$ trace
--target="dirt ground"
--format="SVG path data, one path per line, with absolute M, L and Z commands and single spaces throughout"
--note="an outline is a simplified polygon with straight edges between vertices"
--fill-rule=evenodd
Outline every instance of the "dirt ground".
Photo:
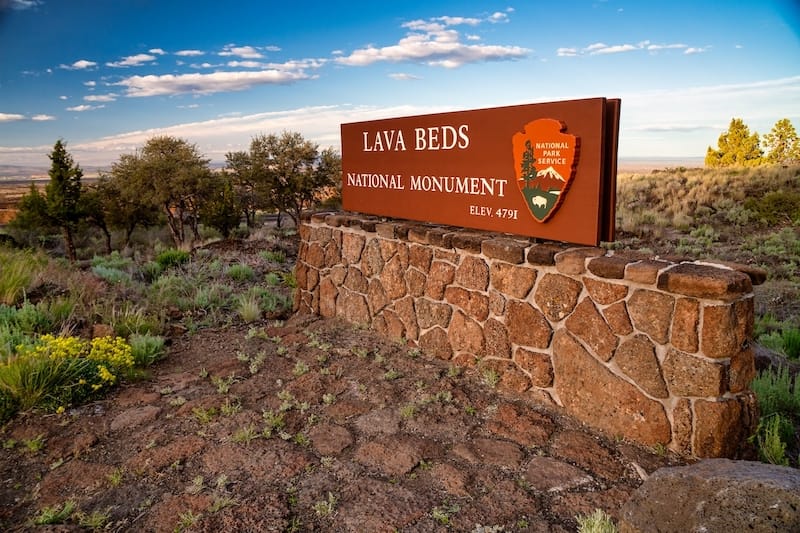
M 208 329 L 174 338 L 167 358 L 153 366 L 151 378 L 122 386 L 106 399 L 56 415 L 19 416 L 4 429 L 0 454 L 0 531 L 87 531 L 94 518 L 95 528 L 110 531 L 317 531 L 325 532 L 542 531 L 575 531 L 575 516 L 600 508 L 614 516 L 646 474 L 680 459 L 601 437 L 559 413 L 489 387 L 470 369 L 461 372 L 410 347 L 387 341 L 376 334 L 339 321 L 295 315 L 286 322 Z M 58 526 L 35 526 L 32 521 L 42 510 L 72 501 L 76 507 L 69 520 Z

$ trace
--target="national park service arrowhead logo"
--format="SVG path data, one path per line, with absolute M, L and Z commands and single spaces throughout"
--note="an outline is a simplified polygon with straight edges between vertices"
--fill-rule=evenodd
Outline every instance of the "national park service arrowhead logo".
M 554 215 L 563 202 L 573 179 L 579 153 L 579 137 L 562 132 L 567 128 L 565 124 L 558 120 L 545 118 L 532 121 L 525 125 L 524 130 L 513 135 L 512 140 L 514 160 L 518 186 L 533 217 L 538 221 L 544 223 Z

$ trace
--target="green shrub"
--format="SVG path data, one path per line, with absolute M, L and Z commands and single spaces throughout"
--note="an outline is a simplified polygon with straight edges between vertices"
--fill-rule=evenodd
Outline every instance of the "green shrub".
M 165 270 L 171 267 L 181 265 L 188 262 L 191 256 L 188 252 L 176 249 L 168 249 L 159 253 L 155 259 L 156 262 Z
M 226 270 L 226 274 L 232 279 L 236 281 L 246 281 L 254 279 L 254 273 L 253 269 L 249 266 L 244 264 L 236 264 L 229 266 Z
M 149 261 L 141 266 L 140 270 L 142 277 L 146 282 L 151 283 L 155 281 L 161 275 L 165 268 L 160 263 L 153 261 Z
M 782 368 L 778 371 L 766 370 L 759 372 L 751 384 L 751 388 L 757 396 L 762 417 L 767 417 L 777 413 L 791 416 L 800 417 L 800 379 L 792 384 L 792 378 L 787 368 Z
M 783 351 L 789 358 L 796 359 L 800 359 L 800 329 L 796 328 L 789 328 L 784 330 L 781 335 L 783 344 Z
M 269 272 L 271 273 L 266 274 L 264 278 L 265 283 L 270 286 L 275 286 L 281 283 L 282 280 L 280 274 L 273 272 Z
M 247 323 L 253 322 L 261 318 L 262 314 L 260 298 L 257 294 L 248 293 L 250 294 L 241 295 L 237 300 L 236 313 Z
M 228 305 L 231 292 L 231 288 L 226 285 L 215 283 L 198 288 L 194 296 L 194 304 L 195 308 L 213 312 L 214 311 L 224 308 Z
M 91 262 L 92 267 L 104 267 L 110 269 L 114 269 L 122 271 L 129 271 L 134 267 L 134 263 L 132 259 L 123 257 L 121 255 L 118 251 L 113 251 L 112 253 L 106 256 L 94 256 Z
M 597 508 L 593 513 L 586 515 L 580 515 L 576 517 L 578 524 L 578 533 L 615 533 L 618 531 L 611 517 L 602 510 Z
M 135 366 L 144 367 L 149 366 L 163 357 L 165 340 L 164 337 L 152 335 L 148 333 L 141 334 L 135 333 L 129 337 L 128 341 L 131 347 L 131 351 Z
M 275 251 L 263 251 L 258 254 L 263 259 L 271 262 L 282 263 L 286 262 L 286 254 L 282 251 L 279 250 Z
M 41 254 L 25 251 L 11 250 L 0 247 L 0 304 L 13 305 L 23 298 L 25 292 L 35 278 L 43 269 L 47 262 L 46 258 Z
M 112 284 L 126 284 L 131 282 L 131 275 L 124 271 L 114 268 L 102 265 L 92 266 L 92 271 L 94 274 Z
M 772 226 L 783 224 L 789 224 L 800 219 L 800 193 L 796 192 L 773 191 L 767 193 L 762 197 L 758 199 L 752 198 L 745 202 L 745 208 L 753 212 L 758 220 L 761 220 L 765 225 Z
M 766 417 L 761 417 L 755 436 L 755 440 L 761 461 L 776 465 L 789 466 L 789 461 L 786 455 L 787 444 L 794 434 L 794 427 L 791 420 L 777 413 Z

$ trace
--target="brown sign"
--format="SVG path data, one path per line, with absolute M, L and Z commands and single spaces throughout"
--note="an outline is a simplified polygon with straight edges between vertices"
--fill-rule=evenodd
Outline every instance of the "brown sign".
M 590 99 L 515 106 L 342 124 L 343 207 L 351 211 L 592 245 L 614 240 L 616 169 L 620 99 Z

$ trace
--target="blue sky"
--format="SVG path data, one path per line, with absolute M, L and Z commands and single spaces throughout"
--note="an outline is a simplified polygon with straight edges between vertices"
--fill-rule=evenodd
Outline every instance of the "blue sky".
M 156 134 L 185 138 L 215 162 L 224 162 L 226 152 L 247 149 L 253 135 L 296 130 L 323 147 L 339 147 L 339 124 L 388 117 L 600 96 L 622 98 L 619 157 L 702 157 L 733 117 L 742 118 L 752 131 L 767 133 L 778 119 L 787 118 L 800 130 L 800 3 L 793 0 L 761 0 L 736 2 L 608 0 L 477 2 L 464 1 L 336 2 L 161 0 L 0 0 L 0 164 L 49 165 L 47 155 L 58 138 L 64 139 L 75 160 L 83 166 L 108 166 L 123 153 L 131 153 Z

